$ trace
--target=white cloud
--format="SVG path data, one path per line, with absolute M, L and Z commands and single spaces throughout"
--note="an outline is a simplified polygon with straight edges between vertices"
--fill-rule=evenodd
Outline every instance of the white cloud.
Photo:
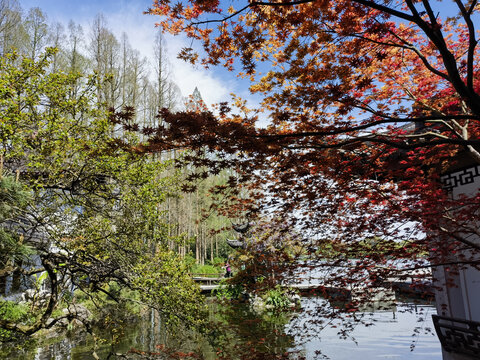
M 208 72 L 201 68 L 192 67 L 192 65 L 176 59 L 172 61 L 173 67 L 173 74 L 174 80 L 180 88 L 183 94 L 192 94 L 196 86 L 198 88 L 204 101 L 208 106 L 223 101 L 228 101 L 230 91 L 228 85 L 225 81 L 212 75 Z
M 110 0 L 102 1 L 87 0 L 76 2 L 69 2 L 57 0 L 22 0 L 21 5 L 25 11 L 32 7 L 38 6 L 46 13 L 50 22 L 61 22 L 66 26 L 71 19 L 82 26 L 85 34 L 85 43 L 88 43 L 90 35 L 90 28 L 95 16 L 99 13 L 103 14 L 109 28 L 120 41 L 123 31 L 127 34 L 131 46 L 152 61 L 153 57 L 153 45 L 156 31 L 155 22 L 159 20 L 157 16 L 144 15 L 143 11 L 153 4 L 151 0 L 131 1 L 115 1 Z M 232 84 L 233 73 L 225 75 L 231 76 L 218 76 L 218 70 L 214 69 L 209 70 L 202 67 L 195 67 L 176 58 L 176 54 L 184 47 L 190 46 L 190 41 L 181 36 L 173 36 L 165 35 L 173 79 L 177 84 L 185 97 L 193 93 L 197 86 L 204 100 L 207 105 L 229 100 L 229 93 L 236 91 Z
M 68 22 L 72 20 L 83 27 L 85 38 L 85 44 L 89 43 L 91 25 L 96 15 L 100 13 L 104 15 L 108 27 L 120 41 L 123 31 L 127 34 L 131 46 L 145 56 L 153 63 L 153 47 L 156 30 L 155 23 L 160 17 L 142 14 L 152 4 L 153 0 L 138 0 L 134 1 L 120 0 L 86 0 L 75 2 L 59 0 L 20 0 L 21 5 L 26 12 L 31 7 L 39 6 L 48 16 L 49 22 L 60 22 L 67 26 Z M 229 72 L 221 66 L 205 70 L 202 66 L 194 66 L 175 57 L 183 47 L 199 46 L 184 36 L 173 36 L 165 33 L 167 53 L 171 66 L 172 77 L 185 97 L 193 93 L 194 89 L 198 88 L 205 102 L 209 107 L 215 103 L 231 100 L 230 94 L 235 93 L 248 101 L 251 106 L 258 106 L 260 97 L 251 95 L 248 90 L 248 81 L 236 78 L 234 72 Z M 266 123 L 264 113 L 262 123 Z
M 233 89 L 229 89 L 229 81 L 215 75 L 214 71 L 205 69 L 202 67 L 196 67 L 177 58 L 176 55 L 182 48 L 188 46 L 188 40 L 181 36 L 173 36 L 165 35 L 168 57 L 171 64 L 171 72 L 174 81 L 179 87 L 183 96 L 189 96 L 197 86 L 204 100 L 207 105 L 228 100 L 229 94 Z M 119 8 L 114 12 L 109 12 L 107 19 L 109 27 L 119 39 L 124 31 L 128 36 L 131 46 L 136 49 L 153 63 L 153 46 L 155 35 L 157 30 L 154 25 L 158 18 L 151 16 L 141 14 L 146 9 L 134 4 L 129 4 Z

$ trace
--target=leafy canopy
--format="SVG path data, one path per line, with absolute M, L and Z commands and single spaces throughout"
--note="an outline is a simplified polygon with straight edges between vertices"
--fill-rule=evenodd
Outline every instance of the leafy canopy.
M 185 34 L 203 47 L 201 52 L 187 47 L 178 55 L 185 60 L 209 66 L 222 65 L 251 82 L 250 90 L 263 98 L 259 111 L 265 111 L 270 121 L 266 127 L 258 126 L 258 117 L 239 98 L 233 103 L 241 112 L 235 113 L 229 104 L 220 104 L 216 113 L 172 113 L 166 110 L 160 114 L 168 126 L 145 130 L 145 134 L 154 134 L 144 147 L 145 151 L 158 151 L 171 147 L 189 147 L 198 153 L 187 160 L 200 167 L 205 166 L 213 172 L 224 167 L 238 168 L 239 178 L 231 186 L 247 181 L 256 191 L 251 191 L 250 215 L 275 212 L 282 225 L 288 224 L 304 236 L 305 250 L 311 254 L 311 265 L 325 266 L 320 249 L 329 248 L 328 265 L 348 266 L 348 276 L 340 278 L 335 272 L 328 280 L 343 287 L 347 281 L 378 288 L 380 279 L 405 276 L 389 262 L 392 258 L 409 259 L 407 267 L 423 267 L 421 258 L 428 254 L 432 264 L 478 264 L 478 243 L 468 240 L 479 236 L 479 229 L 470 219 L 478 218 L 480 199 L 476 193 L 452 199 L 441 185 L 440 176 L 448 171 L 480 164 L 480 99 L 478 29 L 479 5 L 477 1 L 344 0 L 256 1 L 244 2 L 194 1 L 176 2 L 155 0 L 147 13 L 159 15 L 159 27 L 174 34 Z M 365 256 L 365 240 L 383 239 L 380 245 L 372 247 Z
M 132 150 L 140 141 L 137 135 L 123 129 L 111 122 L 110 113 L 104 105 L 96 102 L 97 79 L 79 74 L 51 70 L 50 61 L 56 50 L 50 49 L 36 61 L 13 54 L 0 59 L 0 107 L 2 114 L 0 121 L 0 149 L 5 171 L 13 172 L 15 176 L 4 177 L 0 184 L 0 219 L 2 227 L 1 245 L 6 251 L 1 258 L 3 270 L 8 275 L 19 273 L 44 279 L 48 285 L 45 303 L 29 303 L 33 315 L 25 321 L 6 318 L 0 318 L 0 327 L 26 336 L 64 321 L 79 320 L 91 331 L 91 321 L 71 306 L 76 295 L 83 294 L 99 306 L 105 298 L 120 303 L 131 301 L 157 309 L 172 321 L 182 321 L 192 326 L 201 323 L 203 307 L 198 292 L 179 257 L 168 248 L 169 237 L 160 206 L 176 179 L 162 175 L 167 165 L 149 156 L 136 153 Z M 32 249 L 28 256 L 20 256 L 21 245 Z M 112 284 L 129 291 L 112 291 Z M 68 312 L 56 311 L 67 306 Z M 139 294 L 129 298 L 124 294 Z M 8 307 L 9 303 L 1 303 L 1 307 Z

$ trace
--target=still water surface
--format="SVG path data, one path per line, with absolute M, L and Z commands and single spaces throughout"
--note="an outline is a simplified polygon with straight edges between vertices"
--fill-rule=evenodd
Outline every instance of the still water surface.
M 226 307 L 211 305 L 211 317 L 219 320 L 224 332 L 215 339 L 217 343 L 212 346 L 204 337 L 181 329 L 171 332 L 166 331 L 160 318 L 155 314 L 148 314 L 138 321 L 129 324 L 116 346 L 106 342 L 102 344 L 97 352 L 101 359 L 116 359 L 110 353 L 125 353 L 132 349 L 156 352 L 161 344 L 176 350 L 193 351 L 205 359 L 236 359 L 245 358 L 256 359 L 273 358 L 290 352 L 289 358 L 321 359 L 325 356 L 333 360 L 404 359 L 441 360 L 441 349 L 438 339 L 429 329 L 433 330 L 431 316 L 435 311 L 432 305 L 428 304 L 421 306 L 406 302 L 388 310 L 365 313 L 365 318 L 373 321 L 374 325 L 367 327 L 360 325 L 356 326 L 346 339 L 339 339 L 338 333 L 339 329 L 332 324 L 309 324 L 307 329 L 303 325 L 313 318 L 315 306 L 321 306 L 326 300 L 316 297 L 304 297 L 302 301 L 302 308 L 293 315 L 258 314 L 254 312 L 245 304 L 237 304 Z M 63 360 L 77 360 L 92 359 L 93 342 L 90 336 L 79 334 L 73 334 L 69 337 L 52 339 L 51 344 L 10 354 L 8 359 Z M 103 334 L 107 338 L 113 333 L 111 329 Z
M 363 360 L 376 359 L 388 359 L 405 360 L 409 359 L 428 360 L 442 360 L 441 346 L 434 330 L 431 315 L 437 313 L 433 305 L 417 305 L 410 303 L 404 303 L 399 305 L 394 309 L 382 311 L 377 311 L 372 314 L 365 314 L 374 321 L 374 325 L 366 327 L 361 325 L 356 326 L 350 335 L 356 340 L 354 341 L 350 338 L 345 340 L 339 339 L 337 328 L 324 327 L 320 334 L 320 338 L 311 337 L 304 346 L 305 354 L 307 359 L 314 359 L 315 352 L 319 351 L 333 360 L 344 360 L 359 359 Z M 312 306 L 312 302 L 316 302 L 320 299 L 309 299 L 307 306 Z M 315 333 L 315 329 L 310 331 Z

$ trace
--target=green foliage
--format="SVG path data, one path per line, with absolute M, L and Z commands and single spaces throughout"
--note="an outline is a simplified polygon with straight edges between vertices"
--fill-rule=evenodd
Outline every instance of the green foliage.
M 0 319 L 17 323 L 26 323 L 32 321 L 32 318 L 27 305 L 23 304 L 19 304 L 12 301 L 8 301 L 0 300 Z M 8 341 L 16 338 L 16 334 L 14 332 L 0 328 L 0 342 Z
M 227 279 L 223 279 L 220 283 L 218 288 L 213 290 L 211 293 L 221 300 L 237 300 L 242 298 L 245 291 L 244 287 L 239 284 L 233 284 L 229 283 Z
M 210 274 L 214 274 L 218 275 L 219 274 L 223 274 L 224 271 L 222 270 L 221 266 L 215 266 L 206 264 L 206 265 L 197 264 L 193 265 L 193 266 L 191 270 L 192 274 L 203 274 L 207 275 Z
M 14 176 L 2 176 L 0 180 L 0 219 L 11 218 L 13 215 L 26 206 L 31 197 L 31 195 L 21 182 L 17 181 Z
M 48 71 L 55 50 L 49 49 L 36 61 L 13 54 L 0 59 L 0 153 L 3 157 L 5 166 L 18 167 L 21 184 L 6 176 L 0 185 L 0 221 L 19 215 L 28 217 L 31 230 L 43 229 L 50 246 L 43 246 L 41 242 L 29 243 L 38 255 L 46 272 L 38 278 L 38 283 L 45 281 L 56 286 L 58 304 L 71 302 L 69 278 L 74 278 L 78 294 L 83 292 L 91 303 L 113 311 L 140 303 L 158 309 L 171 321 L 182 321 L 193 326 L 201 322 L 203 305 L 196 286 L 189 277 L 185 264 L 167 246 L 173 239 L 168 234 L 161 205 L 176 182 L 175 177 L 162 174 L 167 166 L 152 156 L 143 155 L 134 150 L 142 144 L 137 135 L 111 121 L 111 114 L 96 101 L 97 83 L 95 77 L 86 77 L 81 74 Z M 0 229 L 1 245 L 7 255 L 3 260 L 3 266 L 22 250 L 19 238 Z M 40 319 L 50 317 L 57 308 L 46 307 L 34 315 L 37 320 L 32 328 L 21 330 L 27 333 L 38 331 L 45 325 Z M 124 115 L 127 120 L 131 115 L 126 111 Z M 58 281 L 52 282 L 50 277 L 57 277 Z
M 29 307 L 24 304 L 19 304 L 12 301 L 8 301 L 0 300 L 0 318 L 6 319 L 19 322 L 27 320 L 29 317 Z
M 0 222 L 15 218 L 15 216 L 20 215 L 27 205 L 31 197 L 31 195 L 25 188 L 23 184 L 15 180 L 14 176 L 2 176 L 0 180 Z M 7 228 L 0 228 L 0 269 L 6 266 L 10 262 L 12 263 L 19 258 L 23 258 L 32 252 L 31 248 L 21 242 L 20 237 L 16 233 L 6 229 Z
M 220 268 L 226 263 L 226 259 L 221 257 L 214 257 L 213 262 L 212 261 L 214 267 Z
M 192 272 L 193 267 L 196 265 L 196 261 L 194 257 L 188 254 L 183 258 L 183 261 L 188 270 L 188 271 Z
M 205 265 L 196 264 L 196 260 L 191 255 L 187 255 L 182 259 L 188 271 L 192 274 L 203 274 L 208 276 L 208 274 L 216 275 L 220 274 L 224 274 L 223 264 L 226 262 L 221 258 L 215 258 L 213 265 L 207 261 Z
M 282 309 L 289 308 L 292 302 L 289 297 L 286 290 L 281 287 L 277 285 L 274 289 L 269 290 L 261 297 L 265 300 L 265 305 L 269 305 L 276 309 Z
M 206 317 L 205 313 L 206 309 L 198 288 L 194 283 L 188 271 L 187 267 L 180 258 L 171 251 L 165 248 L 158 248 L 156 253 L 146 257 L 131 269 L 134 273 L 133 282 L 133 287 L 138 290 L 142 301 L 150 305 L 160 311 L 165 317 L 167 322 L 175 323 L 180 321 L 187 325 L 198 326 L 202 324 Z

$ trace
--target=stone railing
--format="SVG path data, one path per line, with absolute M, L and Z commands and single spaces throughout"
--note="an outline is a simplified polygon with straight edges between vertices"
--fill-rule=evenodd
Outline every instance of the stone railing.
M 440 341 L 444 349 L 448 352 L 458 353 L 472 356 L 472 358 L 476 359 L 480 358 L 480 322 L 473 321 L 436 315 L 432 315 L 434 325 Z

